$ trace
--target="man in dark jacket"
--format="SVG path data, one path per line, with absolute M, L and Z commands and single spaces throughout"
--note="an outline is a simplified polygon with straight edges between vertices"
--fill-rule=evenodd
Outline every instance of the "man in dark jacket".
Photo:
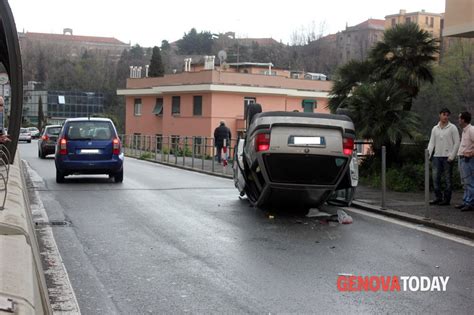
M 217 154 L 218 162 L 221 163 L 221 159 L 222 149 L 224 145 L 224 140 L 226 140 L 226 147 L 230 147 L 231 132 L 229 128 L 225 125 L 225 121 L 220 121 L 220 126 L 215 129 L 214 134 L 214 139 L 217 152 L 216 151 Z

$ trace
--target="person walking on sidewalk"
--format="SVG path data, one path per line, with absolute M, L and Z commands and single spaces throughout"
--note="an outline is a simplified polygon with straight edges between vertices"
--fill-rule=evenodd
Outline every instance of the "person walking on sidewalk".
M 474 127 L 470 124 L 471 120 L 471 114 L 468 112 L 462 112 L 459 116 L 459 124 L 462 129 L 461 143 L 458 151 L 459 161 L 461 180 L 464 186 L 463 204 L 455 207 L 464 211 L 474 211 Z
M 439 113 L 439 123 L 433 127 L 428 145 L 428 149 L 432 160 L 433 176 L 435 199 L 429 202 L 432 205 L 449 205 L 451 200 L 452 190 L 453 163 L 459 148 L 460 143 L 459 134 L 457 127 L 449 121 L 450 112 L 448 108 L 443 108 Z M 441 179 L 444 174 L 445 181 L 445 190 L 442 192 L 441 185 Z
M 225 121 L 221 120 L 223 121 L 220 121 L 220 125 L 215 129 L 214 134 L 214 145 L 216 146 L 217 156 L 218 162 L 221 163 L 222 147 L 223 149 L 224 144 L 224 140 L 226 140 L 226 146 L 230 148 L 231 133 L 230 129 L 225 125 Z

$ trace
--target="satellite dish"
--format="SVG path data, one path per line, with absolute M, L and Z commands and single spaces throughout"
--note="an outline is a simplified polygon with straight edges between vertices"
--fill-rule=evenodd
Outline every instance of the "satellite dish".
M 218 52 L 218 57 L 220 61 L 220 65 L 224 63 L 225 62 L 227 58 L 227 54 L 226 51 L 222 50 Z

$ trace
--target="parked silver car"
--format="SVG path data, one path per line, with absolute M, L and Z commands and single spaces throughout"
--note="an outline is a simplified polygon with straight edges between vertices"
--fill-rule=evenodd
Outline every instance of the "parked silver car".
M 25 141 L 29 143 L 31 143 L 31 138 L 32 140 L 31 134 L 27 128 L 20 128 L 19 141 Z
M 351 120 L 348 116 L 314 113 L 286 112 L 262 112 L 259 104 L 251 104 L 247 111 L 247 131 L 245 137 L 238 140 L 233 164 L 235 185 L 242 196 L 247 195 L 248 200 L 255 206 L 271 208 L 287 208 L 299 214 L 305 214 L 313 207 L 318 207 L 331 198 L 335 197 L 346 204 L 351 202 L 353 194 L 358 182 L 357 156 L 354 150 L 355 129 Z

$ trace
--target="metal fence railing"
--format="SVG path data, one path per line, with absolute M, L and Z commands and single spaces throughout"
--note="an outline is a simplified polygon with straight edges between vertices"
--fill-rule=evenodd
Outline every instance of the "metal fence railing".
M 134 135 L 126 134 L 120 136 L 125 153 L 127 155 L 141 159 L 152 160 L 164 163 L 178 165 L 210 172 L 227 174 L 231 175 L 230 166 L 226 166 L 222 163 L 218 163 L 217 158 L 217 151 L 213 138 L 201 136 L 186 136 L 176 135 L 164 136 L 142 135 Z M 227 163 L 231 164 L 234 154 L 234 148 L 238 139 L 231 139 L 227 146 Z

